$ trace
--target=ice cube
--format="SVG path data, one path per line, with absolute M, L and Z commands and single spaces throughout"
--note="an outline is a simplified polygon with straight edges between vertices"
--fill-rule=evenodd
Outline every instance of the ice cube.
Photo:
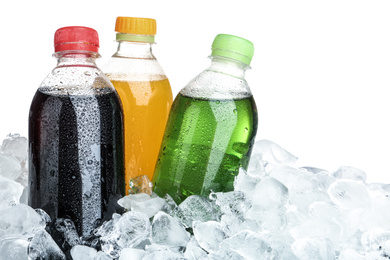
M 146 254 L 146 253 L 144 250 L 131 248 L 124 248 L 121 253 L 119 260 L 142 260 Z
M 322 238 L 301 238 L 303 239 L 296 240 L 291 246 L 294 253 L 300 260 L 332 260 L 336 259 L 335 254 L 332 243 L 330 240 Z
M 141 202 L 145 201 L 150 200 L 150 195 L 149 195 L 145 193 L 140 193 L 136 194 L 131 194 L 122 198 L 118 200 L 118 204 L 123 207 L 127 209 L 127 210 L 131 210 L 133 201 L 134 202 Z
M 0 260 L 29 260 L 27 253 L 28 246 L 29 244 L 28 240 L 21 238 L 17 238 L 11 237 L 9 238 L 4 238 L 0 239 Z
M 74 224 L 70 219 L 58 218 L 55 223 L 55 228 L 56 226 L 57 231 L 59 231 L 65 239 L 66 242 L 72 247 L 81 244 L 81 241 L 77 232 L 76 228 Z
M 260 208 L 265 211 L 268 210 L 276 210 L 281 208 L 285 206 L 287 202 L 288 198 L 288 188 L 276 179 L 267 176 L 267 177 L 262 178 L 260 182 L 256 185 L 254 193 L 252 199 L 252 205 L 256 207 Z
M 218 252 L 212 252 L 204 259 L 211 260 L 219 260 L 223 259 L 234 260 L 247 260 L 247 258 L 245 258 L 239 254 L 233 251 L 229 251 L 231 250 L 229 248 L 225 249 L 221 248 Z M 259 258 L 262 259 L 264 258 Z
M 341 215 L 341 213 L 337 207 L 333 204 L 327 202 L 321 201 L 317 201 L 313 203 L 312 203 L 309 208 L 309 214 L 312 218 L 321 219 L 340 219 Z
M 195 195 L 191 195 L 184 200 L 176 209 L 174 212 L 174 216 L 181 221 L 182 224 L 186 227 L 192 227 L 192 222 L 197 220 L 205 222 L 212 220 L 219 221 L 220 217 L 220 211 L 213 202 L 206 198 L 201 196 Z
M 153 184 L 152 183 L 149 179 L 147 175 L 140 175 L 130 180 L 129 185 L 130 189 L 129 190 L 129 194 L 146 193 L 144 194 L 152 195 L 152 188 Z
M 307 238 L 325 238 L 332 242 L 332 245 L 339 245 L 341 234 L 341 225 L 336 222 L 331 220 L 325 219 L 312 219 L 314 220 L 309 220 L 297 226 L 291 228 L 290 231 L 291 236 L 296 240 Z
M 305 170 L 308 172 L 312 173 L 314 178 L 315 178 L 316 182 L 318 185 L 318 189 L 321 191 L 327 191 L 329 186 L 335 181 L 337 180 L 335 177 L 326 170 L 314 167 L 303 167 L 299 169 Z
M 314 174 L 305 170 L 295 168 L 288 166 L 278 166 L 270 172 L 270 176 L 276 179 L 288 188 L 290 194 L 295 193 L 310 193 L 314 190 L 318 188 L 318 186 L 315 179 Z
M 114 213 L 112 219 L 108 221 L 103 222 L 101 226 L 97 227 L 92 233 L 93 235 L 103 237 L 110 235 L 113 232 L 114 224 L 115 223 L 120 219 L 121 215 L 116 213 Z
M 11 207 L 0 209 L 0 237 L 5 236 L 15 236 L 19 235 L 28 238 L 33 236 L 37 231 L 42 230 L 46 227 L 46 222 L 42 218 L 35 210 L 28 206 L 24 204 L 19 204 Z
M 168 214 L 172 215 L 174 210 L 176 209 L 177 205 L 175 201 L 173 199 L 169 194 L 166 194 L 164 198 L 165 202 L 161 210 L 162 211 Z
M 271 141 L 267 140 L 260 140 L 255 142 L 253 149 L 252 154 L 256 155 L 257 154 L 262 154 L 263 160 L 274 165 L 292 165 L 297 161 L 297 157 L 293 155 L 277 144 Z
M 390 257 L 390 240 L 389 240 L 385 242 L 384 242 L 382 246 L 382 248 L 383 254 L 389 257 Z
M 266 259 L 273 259 L 276 255 L 276 253 L 271 246 L 268 241 L 265 240 L 260 234 L 250 231 L 244 230 L 236 235 L 224 240 L 220 246 L 226 250 L 227 249 L 236 253 L 248 260 L 251 259 L 255 260 Z
M 27 159 L 28 144 L 27 138 L 23 137 L 18 134 L 9 134 L 6 139 L 4 139 L 2 144 L 1 147 L 1 152 L 7 154 L 13 155 L 19 159 L 21 161 L 23 161 Z
M 333 174 L 334 177 L 338 179 L 348 179 L 356 181 L 365 183 L 367 178 L 365 172 L 360 169 L 352 167 L 346 166 L 340 166 Z
M 390 241 L 390 230 L 386 230 L 380 227 L 376 227 L 368 230 L 363 233 L 361 237 L 361 243 L 363 247 L 366 252 L 375 251 L 379 250 L 383 248 L 386 242 Z
M 287 224 L 287 219 L 285 213 L 285 209 L 267 210 L 265 210 L 256 206 L 254 206 L 246 213 L 245 217 L 248 219 L 256 220 L 260 225 L 262 228 L 273 232 L 284 229 Z
M 5 154 L 0 153 L 0 176 L 13 180 L 17 179 L 22 173 L 22 168 L 20 163 L 13 155 Z
M 178 253 L 167 251 L 161 251 L 159 252 L 155 252 L 147 255 L 141 260 L 186 260 L 183 255 L 182 255 Z
M 275 255 L 274 259 L 297 260 L 299 260 L 298 259 L 293 252 L 291 248 L 291 244 L 295 241 L 294 240 L 288 233 L 284 231 L 274 232 L 264 232 L 264 230 L 261 234 L 268 242 L 272 248 L 275 253 L 274 255 Z
M 326 192 L 321 191 L 317 189 L 313 189 L 313 191 L 309 192 L 301 192 L 303 193 L 297 192 L 292 192 L 290 193 L 289 202 L 290 204 L 295 205 L 303 212 L 308 212 L 311 204 L 317 201 L 321 201 L 331 203 L 329 196 Z
M 301 224 L 309 219 L 309 216 L 307 212 L 304 212 L 299 209 L 296 205 L 290 205 L 286 207 L 288 208 L 287 209 L 285 214 L 286 218 L 287 224 L 289 227 L 293 227 Z
M 186 248 L 184 255 L 185 258 L 189 260 L 194 260 L 203 259 L 207 257 L 207 252 L 202 249 L 194 237 L 193 236 L 187 245 Z
M 159 197 L 155 197 L 153 198 L 148 199 L 150 200 L 142 201 L 143 202 L 134 201 L 132 204 L 132 210 L 144 213 L 145 214 L 150 218 L 154 216 L 160 211 L 165 204 L 166 203 L 165 200 Z
M 365 258 L 363 259 L 368 260 L 387 260 L 389 259 L 388 255 L 384 255 L 382 251 L 375 251 L 373 252 L 368 252 L 365 254 Z
M 363 221 L 361 220 L 365 219 L 366 211 L 365 209 L 361 208 L 357 208 L 355 209 L 345 210 L 341 209 L 342 215 L 342 219 L 344 223 L 344 227 L 343 227 L 345 235 L 348 236 L 352 236 L 361 230 L 365 230 L 366 229 L 363 225 Z
M 263 160 L 263 155 L 261 154 L 252 154 L 247 168 L 247 174 L 251 177 L 255 179 L 259 179 L 263 177 L 267 174 L 267 166 L 268 162 L 264 161 Z
M 390 184 L 378 183 L 372 183 L 368 185 L 368 190 L 370 197 L 375 199 L 378 198 L 386 198 L 390 199 Z
M 242 168 L 239 169 L 239 173 L 235 178 L 234 185 L 234 189 L 235 191 L 239 191 L 245 193 L 248 197 L 252 197 L 254 191 L 257 184 L 260 180 L 260 178 L 254 177 L 250 175 Z
M 147 253 L 148 254 L 156 252 L 168 250 L 171 251 L 179 251 L 175 249 L 182 249 L 185 247 L 172 247 L 165 245 L 158 244 L 154 243 L 153 244 L 151 240 L 151 244 L 147 245 L 145 245 L 145 250 Z
M 58 246 L 49 234 L 44 230 L 40 230 L 35 234 L 28 247 L 28 256 L 33 260 L 47 259 L 54 260 L 64 260 L 66 259 L 65 255 Z
M 233 235 L 244 229 L 248 229 L 253 231 L 257 230 L 256 231 L 261 229 L 260 225 L 255 221 L 250 219 L 246 219 L 242 216 L 230 214 L 223 214 L 221 217 L 220 223 L 223 225 L 223 229 L 225 233 L 229 236 Z
M 36 209 L 35 210 L 35 211 L 41 218 L 44 224 L 45 223 L 47 225 L 51 223 L 51 220 L 50 216 L 43 210 L 38 208 Z
M 365 208 L 369 207 L 371 203 L 367 188 L 365 184 L 351 180 L 339 180 L 330 185 L 328 192 L 330 198 L 335 204 L 344 209 Z
M 95 258 L 97 254 L 97 250 L 93 248 L 87 246 L 81 245 L 76 245 L 71 249 L 70 253 L 72 257 L 73 260 L 95 260 Z
M 243 218 L 233 215 L 222 215 L 220 223 L 224 226 L 224 231 L 229 237 L 234 235 L 242 231 L 243 230 L 249 230 L 260 233 L 264 230 L 261 226 L 259 222 L 255 220 L 247 218 Z
M 361 228 L 366 229 L 377 226 L 390 230 L 390 197 L 376 197 L 378 198 L 373 198 L 371 201 L 371 208 L 367 208 L 363 214 L 361 221 Z
M 150 222 L 148 217 L 144 214 L 140 212 L 135 212 L 131 211 L 124 214 L 122 216 L 114 225 L 114 231 L 115 231 L 114 235 L 117 239 L 117 243 L 121 248 L 134 247 L 136 246 L 145 240 L 149 238 L 150 234 Z
M 131 194 L 122 198 L 118 200 L 118 204 L 127 209 L 130 210 L 141 212 L 145 214 L 150 218 L 154 216 L 158 211 L 160 211 L 165 204 L 166 202 L 165 200 L 157 196 L 152 197 L 145 193 L 139 193 L 137 194 Z
M 278 259 L 283 260 L 301 260 L 293 253 L 292 249 L 290 249 L 289 247 L 287 248 L 282 252 L 281 251 L 280 258 Z
M 220 207 L 220 209 L 223 214 L 232 215 L 236 215 L 240 217 L 241 217 L 248 211 L 251 206 L 251 204 L 244 192 L 238 191 L 233 191 L 231 192 L 223 192 L 211 193 L 210 195 L 210 199 L 215 201 L 215 204 Z
M 3 208 L 17 204 L 19 204 L 24 189 L 22 185 L 12 180 L 0 176 L 0 212 L 2 208 Z
M 345 249 L 341 251 L 339 255 L 338 260 L 365 260 L 366 258 L 365 259 L 364 255 L 359 254 L 358 252 L 353 249 Z
M 115 217 L 112 221 L 107 222 L 100 228 L 96 231 L 96 235 L 101 235 L 101 238 L 100 238 L 102 250 L 112 258 L 118 258 L 122 249 L 125 248 L 135 247 L 141 243 L 145 240 L 149 238 L 150 234 L 150 222 L 148 217 L 144 213 L 133 211 L 124 213 L 122 216 Z
M 193 223 L 193 230 L 194 236 L 198 243 L 205 251 L 209 252 L 214 251 L 218 251 L 219 247 L 219 245 L 223 240 L 227 238 L 227 236 L 223 229 L 223 225 L 218 222 L 214 221 L 203 222 L 195 221 Z
M 92 260 L 112 260 L 112 258 L 110 258 L 107 254 L 102 251 L 100 251 L 94 256 L 96 257 Z M 136 260 L 135 258 L 134 260 Z
M 160 211 L 155 216 L 153 220 L 152 227 L 152 241 L 157 244 L 162 245 L 166 245 L 170 247 L 186 246 L 190 239 L 190 235 L 185 229 L 182 224 L 181 224 L 175 219 L 164 212 Z

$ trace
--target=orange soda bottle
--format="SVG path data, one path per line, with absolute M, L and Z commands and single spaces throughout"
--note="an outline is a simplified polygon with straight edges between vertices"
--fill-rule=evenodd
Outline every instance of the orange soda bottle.
M 117 52 L 110 58 L 103 70 L 114 86 L 120 98 L 122 105 L 124 117 L 124 141 L 126 194 L 128 194 L 129 184 L 130 179 L 142 175 L 147 175 L 151 181 L 152 179 L 156 162 L 172 101 L 172 92 L 169 81 L 160 65 L 153 54 L 152 49 L 156 32 L 156 20 L 147 18 L 121 17 L 117 17 L 115 29 L 118 46 Z

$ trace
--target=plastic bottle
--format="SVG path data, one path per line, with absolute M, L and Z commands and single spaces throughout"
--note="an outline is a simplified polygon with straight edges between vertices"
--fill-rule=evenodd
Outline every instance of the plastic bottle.
M 223 34 L 216 36 L 212 45 L 211 66 L 196 77 L 184 88 L 180 91 L 175 99 L 169 116 L 156 167 L 153 181 L 154 185 L 154 190 L 158 195 L 163 196 L 168 193 L 178 203 L 187 197 L 194 194 L 207 196 L 211 190 L 215 192 L 221 191 L 225 192 L 233 190 L 233 183 L 240 167 L 247 168 L 257 129 L 257 109 L 250 89 L 244 77 L 253 55 L 254 48 L 251 42 L 239 37 Z
M 98 51 L 99 41 L 97 32 L 92 28 L 75 26 L 61 28 L 56 31 L 54 39 L 55 47 L 55 52 L 53 56 L 57 58 L 57 65 L 44 80 L 38 89 L 32 101 L 29 114 L 29 205 L 35 208 L 40 208 L 46 211 L 52 219 L 50 231 L 57 242 L 61 240 L 61 235 L 55 224 L 59 218 L 70 218 L 75 224 L 79 235 L 88 236 L 99 221 L 110 219 L 115 212 L 122 213 L 121 209 L 117 204 L 117 200 L 124 195 L 123 123 L 119 97 L 111 83 L 100 69 L 96 66 L 95 61 L 99 56 Z
M 103 70 L 111 81 L 119 94 L 122 104 L 124 114 L 125 148 L 125 162 L 126 192 L 128 192 L 129 184 L 130 179 L 142 175 L 147 175 L 151 181 L 153 175 L 154 169 L 172 101 L 172 91 L 168 80 L 162 68 L 156 59 L 152 52 L 152 48 L 156 32 L 156 20 L 147 18 L 121 17 L 117 17 L 115 29 L 118 46 L 117 51 L 103 68 Z

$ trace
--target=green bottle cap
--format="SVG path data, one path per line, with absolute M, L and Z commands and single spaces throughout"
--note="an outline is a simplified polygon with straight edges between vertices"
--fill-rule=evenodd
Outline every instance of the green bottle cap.
M 220 34 L 215 37 L 212 46 L 212 52 L 211 56 L 220 56 L 233 59 L 244 63 L 249 66 L 254 53 L 254 47 L 253 43 L 243 38 L 231 35 L 225 34 Z

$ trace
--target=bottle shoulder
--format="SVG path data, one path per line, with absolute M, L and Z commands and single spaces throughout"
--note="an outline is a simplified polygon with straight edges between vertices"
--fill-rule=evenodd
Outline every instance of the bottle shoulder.
M 166 79 L 166 76 L 164 70 L 156 59 L 151 59 L 123 57 L 111 57 L 102 67 L 102 71 L 107 75 L 110 80 L 126 81 L 130 81 L 134 80 L 141 81 L 146 80 L 144 81 L 161 80 Z
M 181 94 L 189 97 L 200 98 L 223 99 L 236 99 L 247 98 L 253 95 L 248 84 L 245 78 L 235 77 L 228 74 L 223 73 L 210 70 L 205 70 L 188 83 L 180 92 Z
M 109 79 L 107 77 L 100 69 L 96 67 L 86 66 L 68 66 L 64 67 L 57 67 L 52 70 L 46 77 L 42 82 L 38 90 L 47 94 L 54 94 L 59 95 L 63 94 L 86 95 L 100 93 L 107 93 L 115 91 L 115 90 Z

